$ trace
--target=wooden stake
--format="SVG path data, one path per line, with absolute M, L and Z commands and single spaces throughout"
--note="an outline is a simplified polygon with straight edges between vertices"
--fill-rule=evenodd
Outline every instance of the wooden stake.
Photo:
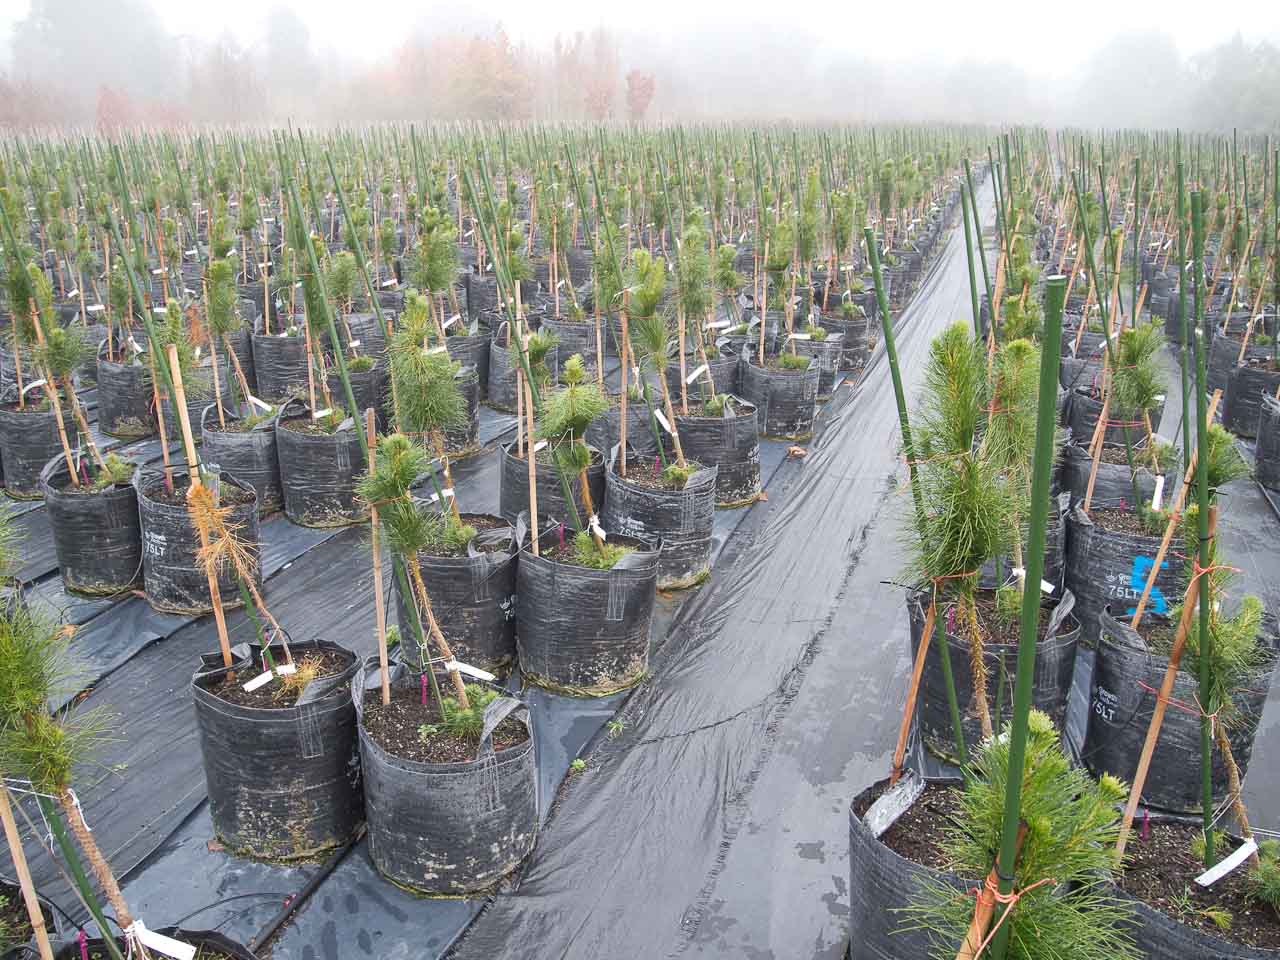
M 527 413 L 530 442 L 527 463 L 530 515 L 530 531 L 532 539 L 532 551 L 535 556 L 540 556 L 538 526 L 538 514 L 536 478 L 536 454 L 532 438 L 534 434 L 534 415 L 531 386 L 526 378 L 524 385 L 524 389 L 526 397 L 525 408 Z
M 9 792 L 6 786 L 0 781 L 0 818 L 9 847 L 14 868 L 32 927 L 41 960 L 53 960 L 54 955 L 50 943 L 42 911 L 27 862 L 20 834 L 13 816 Z
M 925 619 L 924 628 L 918 648 L 903 710 L 889 783 L 891 787 L 897 782 L 902 773 L 906 747 L 926 658 L 934 628 L 936 613 L 936 599 L 931 599 Z
M 1196 609 L 1199 589 L 1198 578 L 1192 578 L 1185 591 L 1182 612 L 1169 656 L 1165 673 L 1153 710 L 1146 737 L 1139 759 L 1122 819 L 1116 846 L 1116 862 L 1122 862 L 1129 832 L 1138 806 L 1167 706 L 1176 678 L 1190 621 Z M 1208 534 L 1211 539 L 1216 531 L 1217 507 L 1211 506 L 1208 515 Z

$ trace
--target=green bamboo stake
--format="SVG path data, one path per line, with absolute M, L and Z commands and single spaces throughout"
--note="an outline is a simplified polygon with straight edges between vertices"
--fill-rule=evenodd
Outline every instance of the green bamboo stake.
M 887 299 L 884 289 L 881 264 L 873 230 L 866 226 L 864 236 L 872 269 L 887 357 L 892 379 L 916 516 L 917 528 L 923 531 L 925 520 L 923 501 L 919 486 L 914 447 L 896 349 L 895 337 Z M 958 760 L 963 767 L 967 762 L 967 754 L 950 656 L 950 651 L 941 622 L 943 618 L 935 616 L 935 632 L 956 745 Z
M 1196 288 L 1196 398 L 1198 467 L 1196 471 L 1198 508 L 1197 515 L 1199 586 L 1199 695 L 1201 704 L 1209 703 L 1211 682 L 1212 636 L 1209 630 L 1210 603 L 1210 579 L 1202 571 L 1211 564 L 1208 531 L 1209 491 L 1208 487 L 1207 419 L 1205 392 L 1205 345 L 1203 333 L 1204 301 L 1200 294 L 1204 237 L 1203 194 L 1197 190 L 1191 194 L 1192 208 L 1193 250 Z M 1214 863 L 1212 775 L 1212 719 L 1201 711 L 1200 730 L 1201 759 L 1200 763 L 1202 816 L 1206 867 Z
M 1054 443 L 1062 312 L 1066 290 L 1066 278 L 1058 275 L 1047 279 L 1045 294 L 1045 331 L 1041 346 L 1041 361 L 1036 440 L 1033 467 L 1028 547 L 1020 623 L 1020 634 L 1011 717 L 1007 784 L 999 854 L 996 865 L 1000 895 L 1005 896 L 1012 894 L 1021 814 L 1021 796 L 1035 663 L 1040 604 L 1040 585 L 1044 570 L 1045 533 L 1050 495 L 1050 480 L 1055 460 Z M 1007 951 L 1010 925 L 1003 922 L 996 930 L 991 945 L 992 960 L 1002 960 Z
M 994 295 L 986 258 L 980 221 L 977 212 L 977 203 L 969 159 L 965 157 L 963 162 L 968 193 L 972 207 L 975 230 L 974 242 L 977 248 L 979 260 L 983 277 L 984 287 L 991 309 L 994 310 Z
M 1179 279 L 1179 320 L 1181 327 L 1182 362 L 1180 371 L 1182 398 L 1182 451 L 1184 463 L 1190 463 L 1190 418 L 1189 414 L 1190 388 L 1188 367 L 1190 362 L 1190 333 L 1187 315 L 1186 282 L 1186 206 L 1185 173 L 1183 161 L 1180 156 L 1176 162 L 1177 192 L 1178 265 Z
M 970 211 L 971 205 L 966 187 L 962 184 L 960 188 L 961 201 L 969 284 L 971 297 L 973 327 L 975 339 L 981 339 L 979 302 L 976 284 L 974 257 L 970 226 Z

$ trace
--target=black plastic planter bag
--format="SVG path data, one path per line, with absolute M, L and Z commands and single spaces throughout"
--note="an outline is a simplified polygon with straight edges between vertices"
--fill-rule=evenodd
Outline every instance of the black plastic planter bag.
M 63 933 L 62 916 L 57 909 L 37 890 L 36 895 L 44 921 L 44 925 L 51 944 L 56 944 L 70 933 Z M 23 944 L 10 946 L 0 951 L 0 960 L 31 960 L 39 957 L 33 932 L 31 937 Z M 0 876 L 0 883 L 9 888 L 8 893 L 13 904 L 25 904 L 22 898 L 20 883 L 5 876 Z M 75 960 L 79 960 L 78 952 Z
M 1168 661 L 1164 655 L 1149 649 L 1137 632 L 1105 611 L 1100 617 L 1100 631 L 1082 759 L 1096 776 L 1108 771 L 1130 783 L 1133 778 Z M 1175 813 L 1192 813 L 1200 811 L 1200 717 L 1195 708 L 1199 697 L 1196 678 L 1180 670 L 1176 677 L 1170 706 L 1165 712 L 1159 738 L 1144 785 L 1143 803 Z M 1247 771 L 1254 739 L 1270 685 L 1273 661 L 1233 694 L 1236 720 L 1228 730 L 1232 748 L 1242 781 Z M 1226 771 L 1219 751 L 1214 747 L 1212 780 L 1215 805 L 1227 795 Z M 1190 712 L 1173 704 L 1190 705 Z
M 257 391 L 256 369 L 254 362 L 252 335 L 248 326 L 244 325 L 226 336 L 250 391 Z M 226 344 L 219 344 L 218 351 L 221 360 L 226 350 Z M 233 366 L 230 359 L 226 358 L 224 362 Z
M 220 933 L 212 931 L 192 931 L 169 927 L 159 929 L 155 932 L 198 948 L 206 947 L 235 960 L 257 960 L 256 956 L 246 948 Z M 77 940 L 73 939 L 59 948 L 55 955 L 55 960 L 81 960 L 85 956 Z M 89 960 L 109 960 L 111 954 L 107 951 L 105 941 L 101 939 L 87 939 L 85 946 Z M 122 955 L 129 956 L 129 950 L 123 940 L 116 940 Z M 157 951 L 151 950 L 151 956 L 157 956 Z
M 877 799 L 862 818 L 855 812 L 862 797 L 856 798 L 850 808 L 849 907 L 850 946 L 847 960 L 905 960 L 933 956 L 931 938 L 925 930 L 915 929 L 912 919 L 901 913 L 922 891 L 929 881 L 945 881 L 962 890 L 974 885 L 953 874 L 944 873 L 903 858 L 878 839 L 910 806 L 923 786 L 921 781 L 912 776 L 904 779 Z
M 306 389 L 308 362 L 305 337 L 301 334 L 290 336 L 276 332 L 270 335 L 255 332 L 252 339 L 257 388 L 261 397 L 274 402 L 282 401 L 298 391 Z
M 98 422 L 103 434 L 123 439 L 133 439 L 147 436 L 156 431 L 153 412 L 153 390 L 149 368 L 143 363 L 120 363 L 100 358 L 98 368 Z
M 730 399 L 726 405 L 726 415 L 721 417 L 676 417 L 684 454 L 699 463 L 716 466 L 716 501 L 718 506 L 740 506 L 757 500 L 762 488 L 759 455 L 758 423 L 755 408 L 747 403 Z
M 725 354 L 707 362 L 708 371 L 694 375 L 702 366 L 701 360 L 695 355 L 687 355 L 685 369 L 685 391 L 691 408 L 695 402 L 700 406 L 703 401 L 717 394 L 732 394 L 738 391 L 738 370 L 740 362 L 738 356 Z M 666 370 L 667 381 L 674 404 L 679 402 L 681 386 L 681 373 L 679 363 L 668 363 Z M 713 383 L 708 387 L 707 378 L 709 372 Z
M 1037 644 L 1031 706 L 1047 714 L 1061 730 L 1072 682 L 1080 628 L 1070 616 L 1075 600 L 1067 590 L 1059 603 L 1045 602 L 1044 608 L 1053 610 Z M 915 724 L 922 741 L 932 753 L 956 763 L 954 736 L 936 629 L 926 656 L 916 707 Z M 966 745 L 971 748 L 982 741 L 980 718 L 973 712 L 973 679 L 968 639 L 962 636 L 954 601 L 940 599 L 935 620 L 944 630 L 948 646 Z M 998 731 L 1011 719 L 1018 644 L 993 643 L 988 637 L 983 646 L 983 660 L 987 673 L 986 691 L 989 708 L 994 711 L 997 701 L 1003 705 L 999 717 L 991 715 L 992 727 Z M 914 663 L 926 617 L 930 594 L 918 591 L 909 593 L 907 600 L 911 629 L 909 656 Z M 1004 689 L 998 692 L 1003 679 Z
M 197 615 L 210 612 L 212 608 L 208 581 L 203 567 L 196 558 L 201 545 L 198 532 L 189 517 L 184 496 L 182 505 L 177 505 L 155 499 L 164 489 L 164 477 L 139 471 L 135 475 L 143 544 L 143 581 L 146 598 L 153 608 L 162 612 Z M 233 504 L 228 522 L 252 556 L 253 576 L 259 578 L 259 529 L 256 498 L 252 488 L 227 474 L 220 478 L 220 484 L 233 486 L 250 495 L 248 502 Z M 238 607 L 241 602 L 235 571 L 229 564 L 219 571 L 217 580 L 224 608 Z M 175 485 L 186 482 L 186 471 L 175 471 Z
M 848 372 L 859 369 L 865 364 L 869 353 L 870 340 L 868 331 L 869 327 L 868 320 L 864 317 L 857 317 L 850 319 L 840 316 L 823 315 L 819 319 L 819 324 L 831 334 L 841 336 L 842 350 L 840 360 L 839 370 Z
M 389 398 L 389 388 L 386 369 L 381 362 L 376 362 L 373 367 L 366 370 L 347 370 L 359 415 L 357 419 L 362 430 L 365 422 L 364 411 L 372 408 L 380 421 L 384 416 L 385 401 Z M 334 404 L 341 406 L 345 409 L 348 405 L 344 387 L 339 373 L 335 368 L 327 375 L 327 384 Z
M 1280 402 L 1272 396 L 1264 396 L 1260 405 L 1256 439 L 1255 462 L 1256 479 L 1264 486 L 1272 490 L 1280 490 Z
M 1134 496 L 1128 463 L 1115 464 L 1101 461 L 1095 479 L 1091 506 L 1105 508 L 1132 508 Z M 1073 506 L 1084 501 L 1092 468 L 1092 461 L 1085 446 L 1067 442 L 1063 449 L 1061 464 L 1062 487 L 1070 492 Z M 1138 494 L 1144 504 L 1151 505 L 1154 495 L 1156 478 L 1147 468 L 1139 467 L 1136 472 Z M 1162 498 L 1166 503 L 1169 498 L 1176 495 L 1176 485 L 1179 478 L 1173 464 L 1161 465 L 1166 471 Z
M 609 541 L 636 548 L 609 570 L 594 569 L 533 555 L 529 550 L 522 551 L 517 565 L 516 629 L 519 663 L 525 679 L 555 691 L 581 696 L 604 696 L 639 682 L 648 671 L 649 633 L 656 595 L 660 544 L 639 541 L 609 533 Z M 554 542 L 552 534 L 540 538 L 544 549 Z
M 364 428 L 349 416 L 333 434 L 311 434 L 288 428 L 288 422 L 307 422 L 312 416 L 299 401 L 290 401 L 280 412 L 275 425 L 276 442 L 285 512 L 291 521 L 303 526 L 318 527 L 344 526 L 362 520 L 367 514 L 368 507 L 356 494 L 356 484 L 366 468 L 357 430 Z
M 495 409 L 511 413 L 517 412 L 517 370 L 519 366 L 518 354 L 496 339 L 489 343 L 489 354 L 487 387 L 485 392 L 487 404 Z
M 819 374 L 816 364 L 811 363 L 807 371 L 783 372 L 760 368 L 751 358 L 743 363 L 740 370 L 740 384 L 743 398 L 756 406 L 762 434 L 772 438 L 802 440 L 812 435 L 817 403 Z
M 188 377 L 185 387 L 186 410 L 194 441 L 198 444 L 202 438 L 202 415 L 206 407 L 212 405 L 217 406 L 211 368 L 200 368 L 195 375 Z M 182 430 L 176 406 L 162 391 L 161 404 L 167 441 L 171 443 L 182 443 Z M 229 370 L 221 364 L 219 369 L 222 410 L 231 409 L 231 396 L 229 390 Z
M 1081 641 L 1091 646 L 1097 642 L 1099 626 L 1104 610 L 1109 606 L 1122 613 L 1132 613 L 1144 589 L 1162 537 L 1114 532 L 1098 528 L 1079 507 L 1074 507 L 1067 518 L 1067 552 L 1065 585 L 1076 597 L 1075 616 L 1082 626 Z M 1156 577 L 1145 610 L 1160 617 L 1180 603 L 1186 586 L 1182 559 L 1170 549 Z
M 53 458 L 64 452 L 59 435 L 55 414 L 52 409 L 40 412 L 32 408 L 42 399 L 37 390 L 28 392 L 28 408 L 23 413 L 8 405 L 0 409 L 0 460 L 4 466 L 4 482 L 6 492 L 15 499 L 33 500 L 41 498 L 40 475 L 45 465 Z M 62 413 L 69 440 L 74 443 L 75 430 L 74 419 L 68 405 L 64 403 Z
M 100 596 L 117 594 L 137 584 L 142 575 L 142 540 L 136 489 L 130 484 L 118 484 L 97 492 L 78 492 L 69 486 L 69 475 L 63 454 L 58 454 L 43 468 L 40 478 L 62 581 L 69 591 Z
M 486 332 L 472 334 L 457 334 L 447 337 L 445 342 L 450 359 L 465 366 L 474 368 L 478 378 L 482 400 L 487 394 L 490 357 L 490 338 Z
M 246 431 L 222 430 L 217 420 L 215 407 L 211 404 L 202 411 L 202 448 L 205 461 L 253 488 L 258 498 L 258 513 L 264 515 L 280 510 L 283 505 L 283 492 L 280 475 L 275 428 L 276 416 L 265 419 Z M 229 422 L 239 419 L 228 415 Z
M 371 859 L 379 872 L 397 884 L 423 893 L 459 895 L 486 889 L 514 870 L 534 846 L 538 827 L 538 791 L 533 732 L 526 704 L 506 696 L 495 699 L 485 710 L 484 727 L 476 760 L 464 762 L 426 763 L 401 759 L 387 753 L 360 727 L 359 738 Z M 496 753 L 492 747 L 491 732 L 509 716 L 523 723 L 530 733 L 527 741 Z M 376 658 L 369 659 L 353 680 L 352 695 L 358 717 L 363 715 L 365 690 L 377 689 L 381 682 Z M 402 663 L 392 667 L 392 685 L 418 687 L 417 680 Z
M 825 340 L 793 340 L 798 355 L 811 357 L 819 373 L 817 395 L 818 399 L 829 399 L 833 391 L 836 374 L 840 368 L 840 363 L 843 352 L 843 345 L 838 335 L 829 335 Z
M 456 458 L 472 454 L 479 449 L 479 425 L 480 383 L 475 368 L 463 366 L 455 375 L 454 380 L 463 396 L 467 412 L 467 423 L 463 427 L 446 429 L 446 450 L 450 456 Z
M 520 514 L 529 510 L 528 484 L 528 462 L 515 454 L 515 443 L 500 446 L 500 465 L 499 515 L 514 527 L 518 522 Z M 539 529 L 545 529 L 549 521 L 571 523 L 572 518 L 561 487 L 559 471 L 555 465 L 536 462 L 536 488 Z M 587 470 L 588 484 L 593 505 L 598 512 L 604 503 L 606 490 L 604 461 L 598 450 L 594 450 L 593 463 Z M 574 475 L 567 478 L 580 521 L 585 527 L 588 517 L 578 476 Z
M 1066 516 L 1071 506 L 1069 494 L 1063 492 L 1051 496 L 1046 523 L 1043 579 L 1052 584 L 1060 591 L 1063 585 L 1066 553 Z M 1000 557 L 1001 584 L 996 583 L 997 564 L 994 558 L 988 559 L 981 567 L 980 586 L 984 588 L 993 588 L 1009 581 L 1013 569 L 1017 566 L 1010 553 Z M 1029 541 L 1029 521 L 1025 517 L 1022 523 L 1022 541 L 1025 545 Z
M 1189 960 L 1194 957 L 1209 960 L 1275 960 L 1280 957 L 1280 950 L 1257 947 L 1230 942 L 1213 936 L 1205 931 L 1183 924 L 1140 900 L 1113 884 L 1109 883 L 1098 892 L 1117 900 L 1131 911 L 1123 926 L 1133 939 L 1139 955 L 1147 960 Z M 1163 818 L 1151 817 L 1152 823 L 1157 823 Z
M 463 557 L 439 557 L 420 553 L 417 558 L 422 577 L 429 591 L 433 613 L 456 658 L 463 662 L 490 672 L 505 673 L 515 660 L 516 533 L 510 527 L 481 530 Z M 401 593 L 398 578 L 394 578 L 397 620 L 402 644 L 402 658 L 411 665 L 429 661 L 433 654 L 419 647 L 409 610 Z M 463 522 L 469 522 L 470 514 L 462 514 Z M 482 551 L 477 545 L 491 547 Z
M 1068 424 L 1074 437 L 1087 445 L 1091 441 L 1102 407 L 1102 401 L 1076 389 L 1071 394 L 1068 406 Z M 1104 433 L 1104 442 L 1111 445 L 1123 445 L 1125 441 L 1125 430 L 1127 426 L 1129 444 L 1137 444 L 1146 437 L 1146 427 L 1140 415 L 1122 414 L 1112 408 L 1108 408 L 1108 421 Z M 1153 429 L 1160 423 L 1165 399 L 1161 396 L 1157 407 L 1148 412 Z
M 606 492 L 601 520 L 605 528 L 629 537 L 659 541 L 663 544 L 658 564 L 658 588 L 663 589 L 679 589 L 695 585 L 705 579 L 709 572 L 715 509 L 717 468 L 707 464 L 691 475 L 682 490 L 664 489 L 620 477 L 612 467 L 606 474 Z
M 192 680 L 192 695 L 199 732 L 214 833 L 233 853 L 268 860 L 288 860 L 311 856 L 347 842 L 363 817 L 355 734 L 355 713 L 348 690 L 359 661 L 354 653 L 333 642 L 314 640 L 289 644 L 295 664 L 312 653 L 338 654 L 346 663 L 341 673 L 312 680 L 293 706 L 274 708 L 251 707 L 228 702 L 212 692 L 228 673 L 218 652 L 206 654 Z M 248 683 L 266 670 L 259 645 L 236 646 L 236 683 Z M 271 649 L 277 666 L 284 664 L 283 648 L 278 643 Z
M 633 457 L 644 458 L 656 457 L 658 448 L 648 407 L 644 401 L 628 398 L 627 423 L 627 446 Z M 602 451 L 610 451 L 621 442 L 621 406 L 615 398 L 606 412 L 592 421 L 585 432 L 584 438 L 588 444 Z M 655 401 L 655 411 L 659 407 Z
M 1223 403 L 1222 423 L 1236 435 L 1253 439 L 1258 426 L 1259 414 L 1264 396 L 1274 398 L 1277 389 L 1280 385 L 1280 373 L 1263 366 L 1244 365 L 1236 368 L 1230 377 Z
M 560 318 L 545 317 L 542 322 L 542 329 L 552 333 L 557 339 L 556 350 L 560 356 L 567 358 L 575 354 L 581 354 L 586 371 L 594 373 L 597 369 L 597 325 L 589 318 L 583 321 L 573 321 Z M 599 337 L 604 341 L 609 335 L 602 319 L 599 330 Z M 600 348 L 600 356 L 608 356 L 602 342 Z

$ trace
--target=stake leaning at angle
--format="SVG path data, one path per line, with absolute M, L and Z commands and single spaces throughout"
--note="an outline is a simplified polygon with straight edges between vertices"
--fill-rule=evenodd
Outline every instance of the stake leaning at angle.
M 382 563 L 377 504 L 370 502 L 371 543 L 376 625 L 376 639 L 378 647 L 382 704 L 387 707 L 390 703 L 390 692 L 385 607 L 382 572 Z M 368 469 L 370 475 L 374 475 L 376 460 L 376 441 L 375 410 L 371 407 L 366 410 L 366 439 L 369 452 Z

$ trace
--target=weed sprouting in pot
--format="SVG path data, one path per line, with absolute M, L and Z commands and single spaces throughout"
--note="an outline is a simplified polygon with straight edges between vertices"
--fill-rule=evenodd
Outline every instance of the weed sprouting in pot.
M 781 353 L 777 358 L 777 365 L 782 370 L 792 372 L 802 372 L 809 369 L 811 362 L 810 356 L 791 353 Z

